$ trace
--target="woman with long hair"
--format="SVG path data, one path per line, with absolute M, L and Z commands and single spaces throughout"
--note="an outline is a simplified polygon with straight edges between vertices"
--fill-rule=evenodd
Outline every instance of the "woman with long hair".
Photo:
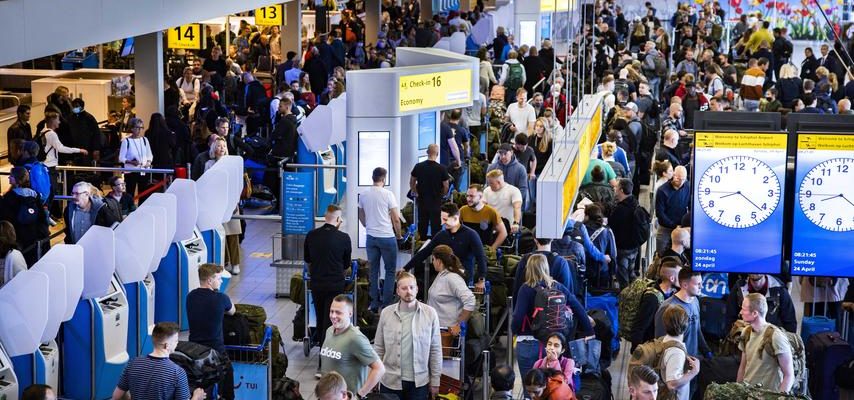
M 19 273 L 27 270 L 27 264 L 23 255 L 18 248 L 17 237 L 16 239 L 15 229 L 9 221 L 0 221 L 0 265 L 3 269 L 0 275 L 0 287 L 6 284 Z
M 428 291 L 428 305 L 436 309 L 441 327 L 447 327 L 454 336 L 459 335 L 461 323 L 466 322 L 476 307 L 476 298 L 466 283 L 464 269 L 459 259 L 453 254 L 453 250 L 448 245 L 440 245 L 432 250 L 432 266 L 438 274 Z
M 788 63 L 781 66 L 779 78 L 775 86 L 777 88 L 778 98 L 784 107 L 789 108 L 794 108 L 794 103 L 801 97 L 803 90 L 803 86 L 801 78 L 798 75 L 797 68 L 793 65 Z
M 175 133 L 169 127 L 163 115 L 159 113 L 152 113 L 148 128 L 145 132 L 145 138 L 149 140 L 152 156 L 152 160 L 151 164 L 153 168 L 159 168 L 170 169 L 175 167 L 173 151 L 177 142 Z
M 535 122 L 533 131 L 529 137 L 529 145 L 533 148 L 536 158 L 537 163 L 536 165 L 535 174 L 539 176 L 551 155 L 553 150 L 553 140 L 549 122 L 546 118 L 540 117 Z

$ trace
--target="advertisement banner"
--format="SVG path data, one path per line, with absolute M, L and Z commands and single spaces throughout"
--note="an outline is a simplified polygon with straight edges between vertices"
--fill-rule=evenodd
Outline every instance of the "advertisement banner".
M 267 399 L 268 387 L 268 381 L 267 376 L 269 367 L 265 364 L 253 364 L 234 362 L 232 364 L 234 371 L 234 389 L 235 399 L 253 400 L 255 399 L 260 400 Z

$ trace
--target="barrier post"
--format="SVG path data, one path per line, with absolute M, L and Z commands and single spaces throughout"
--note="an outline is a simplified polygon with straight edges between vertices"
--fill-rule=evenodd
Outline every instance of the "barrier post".
M 482 399 L 485 400 L 489 398 L 490 385 L 489 378 L 490 370 L 489 372 L 490 358 L 490 353 L 487 349 L 482 352 L 483 361 L 483 365 L 482 387 Z
M 513 365 L 513 347 L 512 320 L 513 300 L 513 296 L 508 296 L 508 307 L 507 330 L 507 364 L 511 366 Z

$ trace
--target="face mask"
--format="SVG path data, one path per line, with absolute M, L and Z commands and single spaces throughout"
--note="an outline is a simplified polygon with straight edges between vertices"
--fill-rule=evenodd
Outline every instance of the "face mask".
M 80 114 L 78 113 L 82 112 L 82 107 L 76 107 L 72 109 L 72 112 L 76 114 Z

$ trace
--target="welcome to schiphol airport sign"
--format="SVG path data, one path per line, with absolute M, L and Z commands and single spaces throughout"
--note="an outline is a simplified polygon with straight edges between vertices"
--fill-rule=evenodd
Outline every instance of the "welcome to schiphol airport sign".
M 399 113 L 432 109 L 446 109 L 470 103 L 472 98 L 472 74 L 470 69 L 455 70 L 413 75 L 400 75 L 398 84 L 399 104 Z

